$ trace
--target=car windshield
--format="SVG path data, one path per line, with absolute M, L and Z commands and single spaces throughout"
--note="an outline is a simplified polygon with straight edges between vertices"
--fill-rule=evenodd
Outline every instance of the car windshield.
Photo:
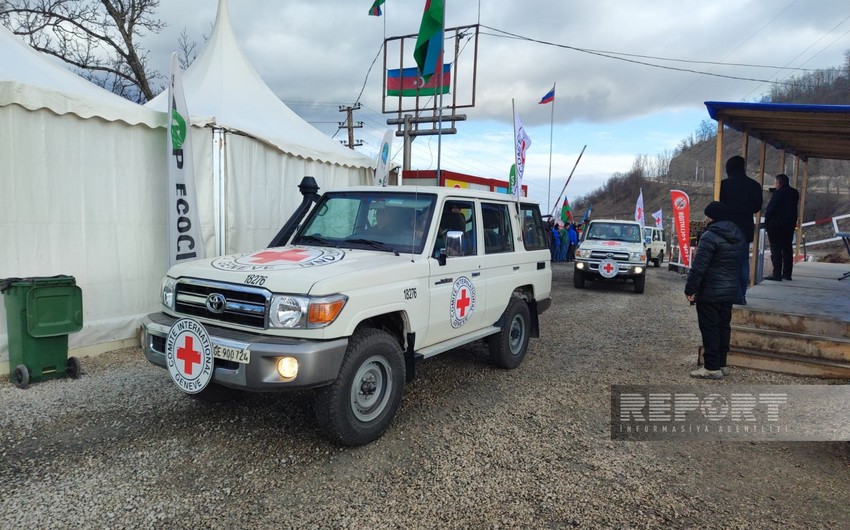
M 589 228 L 586 239 L 593 240 L 608 240 L 628 242 L 641 242 L 640 230 L 639 226 L 632 224 L 593 222 Z
M 399 253 L 422 253 L 436 202 L 436 195 L 431 194 L 389 191 L 353 192 L 334 192 L 325 194 L 302 225 L 293 240 L 293 244 L 302 245 L 366 249 Z

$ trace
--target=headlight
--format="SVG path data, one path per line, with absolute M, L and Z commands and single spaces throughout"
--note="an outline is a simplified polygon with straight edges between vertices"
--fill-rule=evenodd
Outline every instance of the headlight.
M 175 298 L 174 294 L 175 292 L 176 280 L 167 276 L 161 281 L 161 303 L 171 310 L 174 310 L 174 302 Z
M 646 255 L 640 252 L 634 252 L 630 253 L 630 260 L 633 261 L 645 261 L 646 259 Z
M 274 328 L 302 329 L 309 328 L 321 328 L 331 324 L 338 316 L 347 300 L 345 295 L 335 295 L 317 298 L 289 295 L 273 295 L 270 310 L 270 326 Z
M 305 327 L 308 303 L 307 297 L 302 297 L 287 295 L 273 295 L 271 302 L 269 317 L 271 327 L 284 328 L 301 328 Z

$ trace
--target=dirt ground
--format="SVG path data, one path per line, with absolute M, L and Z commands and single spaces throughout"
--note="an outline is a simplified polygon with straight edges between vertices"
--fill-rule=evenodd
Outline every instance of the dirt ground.
M 541 317 L 541 338 L 533 341 L 529 355 L 517 370 L 504 371 L 487 364 L 485 347 L 480 342 L 419 363 L 416 380 L 406 388 L 400 412 L 385 436 L 369 445 L 351 450 L 327 443 L 314 424 L 310 393 L 290 395 L 249 395 L 228 404 L 201 404 L 180 394 L 164 370 L 151 366 L 135 347 L 84 359 L 81 379 L 48 381 L 21 390 L 0 382 L 0 528 L 568 528 L 850 528 L 850 449 L 847 442 L 617 442 L 610 438 L 611 384 L 733 385 L 847 384 L 738 369 L 723 383 L 689 379 L 699 344 L 695 313 L 682 296 L 684 279 L 677 273 L 651 267 L 643 296 L 632 293 L 631 285 L 589 284 L 584 290 L 573 289 L 571 265 L 554 264 L 553 307 Z

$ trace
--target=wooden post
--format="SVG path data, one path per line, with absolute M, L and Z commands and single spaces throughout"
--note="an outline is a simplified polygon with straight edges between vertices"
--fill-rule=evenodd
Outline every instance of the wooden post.
M 751 256 L 749 286 L 751 287 L 755 285 L 756 267 L 758 262 L 760 241 L 761 210 L 755 214 L 755 222 L 753 240 L 753 251 Z M 761 187 L 763 195 L 765 170 L 766 152 L 766 143 L 762 140 L 761 145 L 759 159 L 759 168 L 758 181 Z
M 800 248 L 802 236 L 802 221 L 804 218 L 805 206 L 807 190 L 808 170 L 808 159 L 806 159 L 804 165 L 802 183 L 802 188 L 800 194 L 800 199 L 799 212 L 796 229 L 796 240 L 795 257 L 800 255 Z
M 723 138 L 724 126 L 722 118 L 717 120 L 717 140 L 716 147 L 715 168 L 714 191 L 713 200 L 718 201 L 720 197 L 721 169 L 723 162 Z
M 778 173 L 785 173 L 785 150 L 783 149 L 781 150 L 780 151 L 780 161 L 779 159 L 780 167 Z
M 791 183 L 791 187 L 797 188 L 800 162 L 800 158 L 799 155 L 795 155 L 794 164 L 793 179 Z

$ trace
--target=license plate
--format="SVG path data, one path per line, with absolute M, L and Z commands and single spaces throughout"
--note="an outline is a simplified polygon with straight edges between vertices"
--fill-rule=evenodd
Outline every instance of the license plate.
M 250 350 L 245 349 L 241 349 L 218 345 L 214 345 L 214 357 L 225 360 L 246 364 L 250 363 Z

